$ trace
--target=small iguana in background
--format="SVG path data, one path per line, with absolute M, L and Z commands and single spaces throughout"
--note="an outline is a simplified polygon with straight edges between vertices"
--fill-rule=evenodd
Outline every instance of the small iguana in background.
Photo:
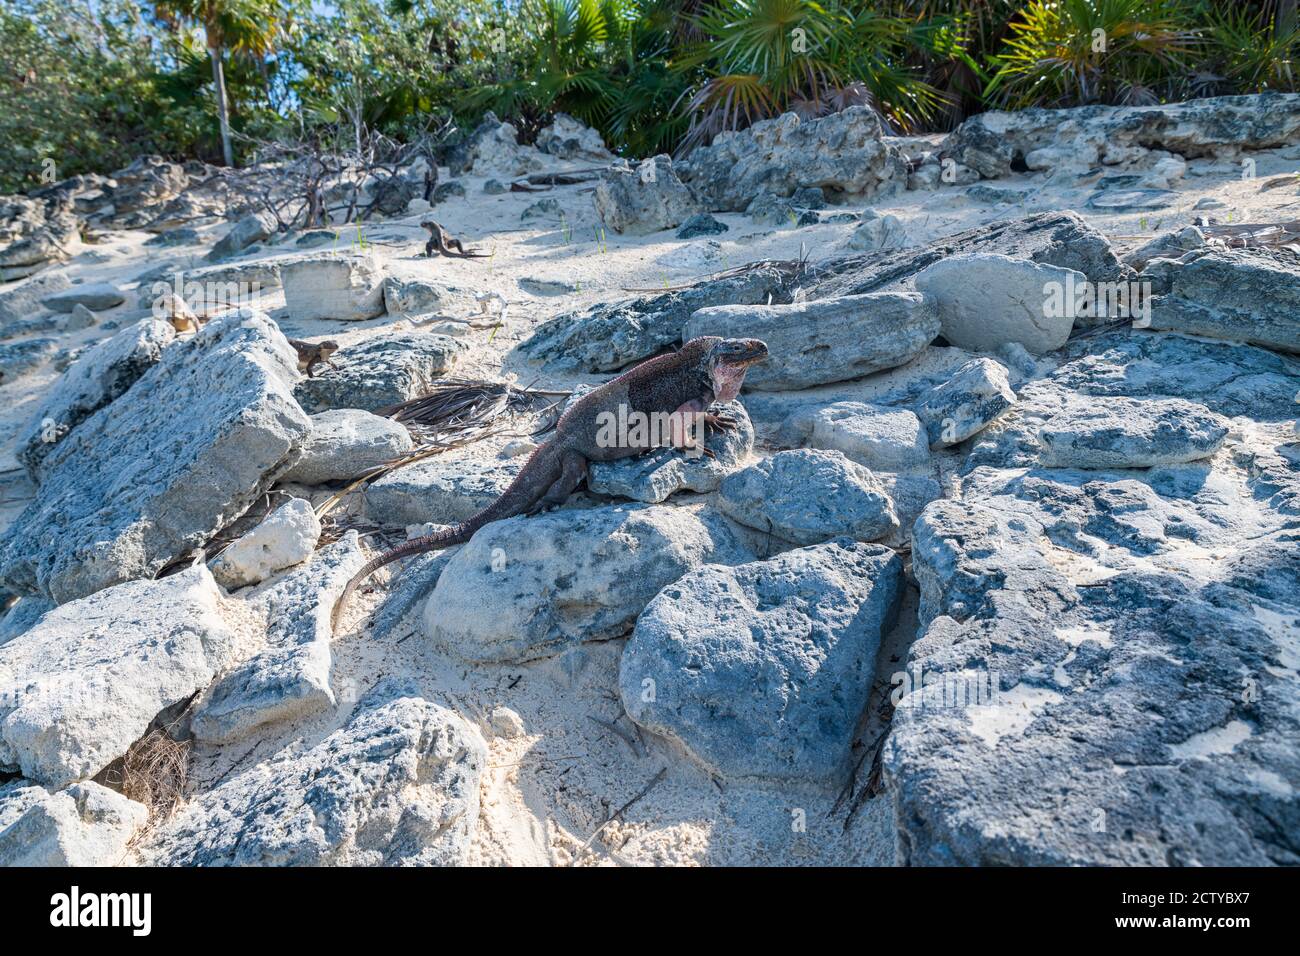
M 466 250 L 460 240 L 454 237 L 435 221 L 431 220 L 425 220 L 419 225 L 430 232 L 430 238 L 425 247 L 425 257 L 432 257 L 436 251 L 440 255 L 458 258 L 470 258 L 485 257 L 489 254 L 473 250 Z
M 332 369 L 339 369 L 330 358 L 339 348 L 338 343 L 332 340 L 327 340 L 320 343 L 311 343 L 294 339 L 288 339 L 289 343 L 296 351 L 298 358 L 298 370 L 305 373 L 308 378 L 315 377 L 313 373 L 315 366 L 323 364 Z
M 685 445 L 694 416 L 702 414 L 707 427 L 726 430 L 736 427 L 732 421 L 706 412 L 711 404 L 734 401 L 740 390 L 748 367 L 767 358 L 767 345 L 758 339 L 725 339 L 705 335 L 688 341 L 679 352 L 653 357 L 582 396 L 559 418 L 554 436 L 535 450 L 516 477 L 499 498 L 462 523 L 406 542 L 368 561 L 347 584 L 333 610 L 332 625 L 335 629 L 342 609 L 357 587 L 377 569 L 395 560 L 464 543 L 488 523 L 562 504 L 586 476 L 588 463 L 636 456 L 652 449 L 654 445 L 611 444 L 608 448 L 597 441 L 607 414 L 623 420 L 633 413 L 670 415 L 671 442 L 678 447 Z

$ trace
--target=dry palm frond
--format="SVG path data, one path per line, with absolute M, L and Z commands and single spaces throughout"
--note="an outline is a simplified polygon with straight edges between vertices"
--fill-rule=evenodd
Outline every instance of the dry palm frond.
M 189 773 L 190 742 L 172 739 L 166 727 L 155 727 L 131 746 L 125 755 L 105 768 L 97 780 L 148 808 L 150 821 L 164 820 L 169 816 L 183 797 Z

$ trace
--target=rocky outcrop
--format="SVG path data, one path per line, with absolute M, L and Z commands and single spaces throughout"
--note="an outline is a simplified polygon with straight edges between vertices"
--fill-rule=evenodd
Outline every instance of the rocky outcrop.
M 346 256 L 324 254 L 283 262 L 280 268 L 280 279 L 284 289 L 286 307 L 294 320 L 300 322 L 318 319 L 332 319 L 358 321 L 373 318 L 384 313 L 383 270 L 372 256 Z
M 356 532 L 349 532 L 340 540 L 316 553 L 308 563 L 252 592 L 241 595 L 249 613 L 265 624 L 264 643 L 249 657 L 222 673 L 196 704 L 190 726 L 197 740 L 223 745 L 243 739 L 269 724 L 304 718 L 338 703 L 330 682 L 333 660 L 330 614 L 348 579 L 360 569 L 367 557 L 359 545 Z
M 562 314 L 542 323 L 517 347 L 525 359 L 554 371 L 613 371 L 639 359 L 646 358 L 682 340 L 684 327 L 692 314 L 702 308 L 726 304 L 747 305 L 788 301 L 794 278 L 789 272 L 769 265 L 744 270 L 741 274 L 708 280 L 680 290 L 642 298 L 595 305 L 586 311 Z
M 156 864 L 195 866 L 310 866 L 333 865 L 378 866 L 446 866 L 466 864 L 479 810 L 479 787 L 488 754 L 480 733 L 455 714 L 420 697 L 414 689 L 389 681 L 384 681 L 362 700 L 343 727 L 304 748 L 293 747 L 238 772 L 192 801 L 150 835 L 140 852 Z
M 150 576 L 178 556 L 205 543 L 211 535 L 234 519 L 297 459 L 298 447 L 308 431 L 308 419 L 289 392 L 297 374 L 295 353 L 273 323 L 262 314 L 243 309 L 212 321 L 184 345 L 165 350 L 162 358 L 123 395 L 78 425 L 42 462 L 43 479 L 35 498 L 0 538 L 0 579 L 19 593 L 42 593 L 62 603 L 131 578 Z
M 1177 259 L 1161 258 L 1151 262 L 1140 278 L 1151 282 L 1153 297 L 1150 304 L 1150 328 L 1175 331 L 1221 339 L 1240 341 L 1300 354 L 1300 255 L 1289 249 L 1204 249 L 1191 251 Z
M 560 159 L 584 162 L 608 162 L 614 159 L 598 132 L 565 113 L 555 113 L 551 123 L 540 130 L 536 140 L 536 147 L 542 152 Z
M 722 483 L 717 500 L 720 510 L 741 524 L 800 545 L 816 544 L 841 536 L 861 541 L 877 541 L 899 530 L 899 521 L 887 492 L 868 469 L 846 458 L 842 452 L 800 449 L 782 452 L 731 475 Z
M 409 430 L 399 423 L 360 409 L 335 409 L 311 416 L 309 433 L 301 446 L 301 457 L 283 476 L 283 481 L 311 485 L 357 478 L 366 472 L 403 456 L 414 447 Z
M 642 727 L 677 741 L 711 770 L 727 778 L 763 778 L 806 786 L 839 787 L 847 772 L 852 738 L 869 693 L 875 660 L 883 633 L 893 625 L 904 588 L 902 561 L 887 548 L 842 539 L 789 552 L 772 559 L 729 567 L 712 565 L 693 571 L 664 589 L 642 612 L 620 661 L 619 692 L 627 713 Z
M 301 380 L 293 392 L 305 410 L 312 414 L 334 409 L 360 409 L 372 412 L 427 394 L 435 381 L 449 372 L 466 347 L 448 336 L 413 332 L 395 332 L 373 336 L 357 344 L 344 347 L 332 357 L 338 369 L 321 370 L 315 377 Z
M 679 178 L 670 157 L 661 155 L 643 161 L 634 167 L 615 165 L 604 171 L 596 187 L 594 198 L 597 213 L 603 223 L 618 233 L 647 234 L 678 226 L 698 211 L 694 197 Z
M 1219 155 L 1233 156 L 1245 149 L 1265 149 L 1300 142 L 1300 93 L 1265 93 L 1202 99 L 1155 106 L 1121 107 L 1093 106 L 1070 109 L 1028 109 L 1013 113 L 988 111 L 969 118 L 943 142 L 942 155 L 977 171 L 987 179 L 1008 175 L 1015 165 L 1029 161 L 1028 169 L 1050 169 L 1067 161 L 1070 168 L 1084 169 L 1097 163 L 1112 164 L 1143 158 L 1156 149 L 1188 158 Z M 1060 155 L 1037 151 L 1058 147 L 1065 142 L 1071 146 Z
M 931 449 L 958 444 L 982 430 L 1015 403 L 1016 397 L 1009 381 L 1007 368 L 993 359 L 979 358 L 965 364 L 947 381 L 926 393 L 917 406 L 917 414 L 925 426 Z
M 478 175 L 502 175 L 513 177 L 535 171 L 545 165 L 544 157 L 534 147 L 522 146 L 518 143 L 518 132 L 512 124 L 502 122 L 490 110 L 466 139 L 451 150 L 447 157 L 447 165 L 452 175 L 471 173 Z
M 56 608 L 25 633 L 0 646 L 0 766 L 18 767 L 26 778 L 55 788 L 94 776 L 143 736 L 158 713 L 204 688 L 234 653 L 235 635 L 222 618 L 220 591 L 207 569 L 199 565 L 158 581 L 130 581 Z
M 700 202 L 710 211 L 742 211 L 762 191 L 786 198 L 805 187 L 821 187 L 824 191 L 862 196 L 871 196 L 905 188 L 907 173 L 906 160 L 883 140 L 880 120 L 869 107 L 854 107 L 823 117 L 806 121 L 791 113 L 755 123 L 743 131 L 720 133 L 709 146 L 698 148 L 679 167 L 679 173 Z
M 164 348 L 175 339 L 175 332 L 169 323 L 146 319 L 128 326 L 89 349 L 71 365 L 40 403 L 34 416 L 19 437 L 17 457 L 34 481 L 40 482 L 43 463 L 69 433 L 96 412 L 125 393 L 140 377 L 160 360 Z
M 587 486 L 589 491 L 653 504 L 661 502 L 679 491 L 706 493 L 716 490 L 726 477 L 735 471 L 752 450 L 754 441 L 754 428 L 742 404 L 736 402 L 712 405 L 710 412 L 736 423 L 734 428 L 705 436 L 704 446 L 711 454 L 686 452 L 669 448 L 660 449 L 641 456 L 608 462 L 591 462 L 588 469 Z
M 579 642 L 604 640 L 626 634 L 647 602 L 662 588 L 689 570 L 705 562 L 736 564 L 754 557 L 719 513 L 706 508 L 623 505 L 583 510 L 567 510 L 491 523 L 480 530 L 448 563 L 423 611 L 422 631 L 433 644 L 469 661 L 520 661 L 554 655 Z
M 0 787 L 0 867 L 102 867 L 119 865 L 126 855 L 129 841 L 146 822 L 148 811 L 145 806 L 90 780 L 52 794 L 42 787 L 19 782 Z

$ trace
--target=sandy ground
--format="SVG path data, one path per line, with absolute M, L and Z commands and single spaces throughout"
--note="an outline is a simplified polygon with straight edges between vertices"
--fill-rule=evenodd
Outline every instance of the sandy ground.
M 377 593 L 357 603 L 335 647 L 335 688 L 342 706 L 311 720 L 275 727 L 255 741 L 194 752 L 193 780 L 201 791 L 235 770 L 287 748 L 307 748 L 346 721 L 351 705 L 384 676 L 413 678 L 429 699 L 449 706 L 480 726 L 491 749 L 473 863 L 569 865 L 604 821 L 667 767 L 658 784 L 598 836 L 580 862 L 605 865 L 888 864 L 894 860 L 892 813 L 887 796 L 866 802 L 846 830 L 843 810 L 831 815 L 834 794 L 722 783 L 663 743 L 636 737 L 615 693 L 621 641 L 583 645 L 548 661 L 516 666 L 466 666 L 433 652 L 419 639 L 413 614 L 379 639 L 355 626 L 380 601 Z M 505 355 L 538 324 L 561 312 L 673 285 L 759 259 L 825 259 L 852 253 L 845 244 L 855 224 L 825 224 L 797 229 L 757 228 L 742 214 L 718 215 L 731 229 L 721 236 L 682 242 L 669 231 L 642 238 L 600 232 L 588 184 L 536 194 L 484 195 L 481 177 L 465 176 L 466 197 L 448 199 L 431 214 L 455 235 L 492 255 L 479 261 L 423 258 L 423 214 L 365 225 L 360 234 L 393 274 L 444 283 L 465 293 L 462 318 L 476 312 L 472 296 L 496 290 L 510 303 L 507 321 L 499 330 L 465 329 L 461 336 L 472 348 L 455 373 L 467 377 L 511 377 L 523 384 L 564 388 L 599 378 L 553 378 L 514 364 Z M 950 188 L 843 206 L 845 212 L 870 208 L 899 217 L 916 244 L 988 221 L 1053 209 L 1076 209 L 1124 250 L 1204 214 L 1224 223 L 1297 219 L 1297 187 L 1260 191 L 1268 178 L 1300 169 L 1300 150 L 1255 153 L 1256 179 L 1243 179 L 1238 163 L 1191 160 L 1175 207 L 1148 214 L 1097 215 L 1085 207 L 1092 183 L 1051 185 L 1039 174 L 999 180 L 993 185 L 1032 191 L 1024 205 L 983 205 Z M 227 227 L 209 226 L 196 247 L 147 248 L 143 232 L 115 233 L 88 247 L 64 268 L 74 281 L 112 281 L 129 289 L 129 278 L 168 261 L 183 269 L 208 265 L 201 257 Z M 48 369 L 0 386 L 0 523 L 8 523 L 32 493 L 13 458 L 15 436 L 58 373 Z M 379 332 L 428 326 L 388 317 L 361 323 L 318 322 L 302 328 L 286 320 L 281 292 L 274 290 L 261 303 L 290 335 L 352 343 Z M 897 671 L 915 627 L 914 590 L 899 626 L 882 647 L 879 674 Z M 560 201 L 566 221 L 520 223 L 522 210 L 547 196 Z M 497 734 L 492 712 L 502 706 L 518 713 L 523 732 Z M 529 280 L 560 281 L 574 290 L 556 295 L 533 295 L 520 287 Z M 859 737 L 874 739 L 882 687 L 879 683 Z M 290 242 L 237 262 L 303 253 Z M 134 319 L 144 311 L 130 302 L 100 318 Z M 339 249 L 359 244 L 356 227 L 341 227 Z M 1224 208 L 1192 212 L 1205 196 L 1225 202 Z M 77 335 L 87 343 L 109 334 L 97 326 Z M 616 722 L 627 740 L 596 721 Z

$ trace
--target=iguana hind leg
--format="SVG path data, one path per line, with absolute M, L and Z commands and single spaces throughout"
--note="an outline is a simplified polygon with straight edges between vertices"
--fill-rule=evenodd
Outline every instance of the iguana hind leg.
M 563 453 L 561 468 L 561 474 L 539 500 L 530 514 L 540 511 L 544 508 L 562 505 L 587 475 L 588 460 L 578 452 L 570 450 Z

